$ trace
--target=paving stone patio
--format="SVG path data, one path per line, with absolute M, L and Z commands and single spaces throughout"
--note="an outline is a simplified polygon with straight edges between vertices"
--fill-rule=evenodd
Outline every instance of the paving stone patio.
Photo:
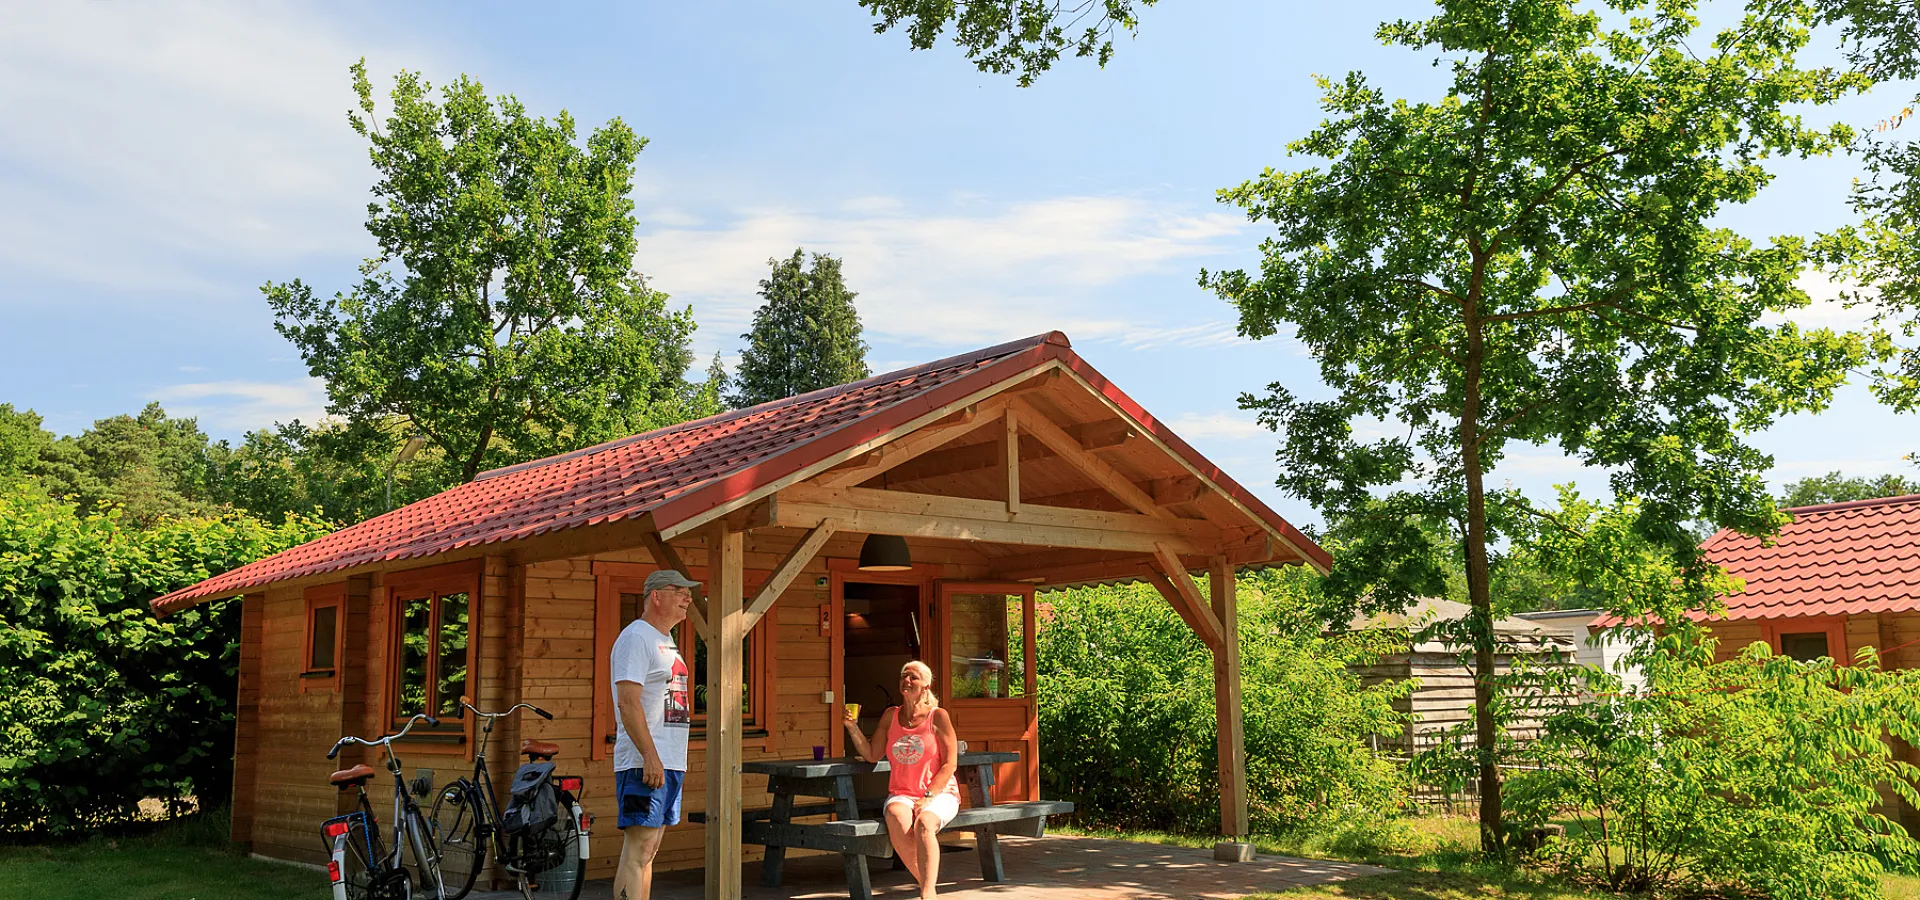
M 1008 881 L 993 885 L 980 879 L 978 860 L 963 839 L 944 855 L 939 895 L 967 900 L 1063 900 L 1067 898 L 1209 898 L 1219 900 L 1387 873 L 1393 870 L 1361 864 L 1261 855 L 1252 863 L 1214 862 L 1210 850 L 1062 835 L 1034 839 L 1002 837 L 1002 850 Z M 794 858 L 787 863 L 781 888 L 761 887 L 758 862 L 744 867 L 745 897 L 754 900 L 805 900 L 848 896 L 839 856 Z M 907 872 L 893 870 L 891 860 L 874 860 L 871 869 L 876 898 L 912 898 L 918 891 Z M 704 896 L 700 871 L 663 873 L 655 887 L 654 900 L 699 900 Z M 611 900 L 611 882 L 597 881 L 586 884 L 581 900 Z

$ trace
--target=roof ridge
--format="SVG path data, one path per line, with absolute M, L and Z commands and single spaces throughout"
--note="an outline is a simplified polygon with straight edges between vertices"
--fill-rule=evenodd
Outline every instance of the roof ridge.
M 788 406 L 815 401 L 864 388 L 872 384 L 896 381 L 942 369 L 1009 355 L 1031 347 L 1052 343 L 1065 347 L 1071 346 L 1066 335 L 1058 330 L 959 354 L 919 365 L 748 407 L 609 440 L 601 443 L 551 456 L 484 471 L 474 478 L 475 482 L 589 456 L 644 440 L 650 440 L 678 432 L 760 414 Z
M 1782 512 L 1797 513 L 1821 513 L 1911 502 L 1920 502 L 1920 493 L 1898 496 L 1785 508 Z

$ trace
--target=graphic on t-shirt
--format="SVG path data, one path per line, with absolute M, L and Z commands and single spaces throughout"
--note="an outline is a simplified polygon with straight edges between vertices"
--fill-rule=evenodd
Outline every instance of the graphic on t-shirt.
M 688 670 L 683 660 L 672 644 L 659 644 L 659 652 L 672 655 L 673 662 L 664 697 L 664 725 L 691 725 L 691 708 L 688 687 Z
M 905 734 L 895 741 L 891 748 L 891 756 L 894 763 L 903 766 L 910 766 L 919 762 L 924 756 L 926 751 L 921 737 L 916 734 Z

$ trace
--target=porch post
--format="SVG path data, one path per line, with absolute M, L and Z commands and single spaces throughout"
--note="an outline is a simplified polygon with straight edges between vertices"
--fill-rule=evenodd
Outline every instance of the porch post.
M 1218 723 L 1217 745 L 1221 799 L 1221 829 L 1223 836 L 1243 841 L 1249 833 L 1249 819 L 1242 708 L 1240 652 L 1237 637 L 1237 606 L 1234 568 L 1222 557 L 1215 557 L 1208 563 L 1212 607 L 1221 627 L 1222 640 L 1214 649 L 1214 677 Z
M 741 764 L 742 752 L 745 614 L 744 603 L 744 533 L 731 531 L 723 521 L 710 526 L 706 534 L 710 577 L 708 614 L 713 637 L 707 644 L 707 726 L 705 896 L 708 900 L 736 900 L 742 896 Z

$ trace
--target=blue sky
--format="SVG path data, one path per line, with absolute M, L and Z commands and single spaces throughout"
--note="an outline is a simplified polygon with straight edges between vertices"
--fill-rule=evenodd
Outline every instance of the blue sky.
M 1146 12 L 1139 37 L 1124 41 L 1108 69 L 1069 63 L 1029 89 L 974 71 L 951 46 L 910 54 L 901 35 L 876 35 L 853 0 L 808 2 L 537 4 L 42 4 L 11 10 L 0 28 L 0 280 L 0 401 L 37 409 L 63 434 L 156 399 L 220 437 L 322 411 L 325 395 L 272 325 L 258 286 L 298 276 L 328 292 L 343 287 L 372 244 L 362 228 L 370 170 L 344 115 L 352 100 L 347 66 L 362 55 L 382 81 L 403 66 L 441 83 L 462 71 L 548 115 L 565 107 L 587 128 L 618 115 L 652 142 L 639 159 L 635 195 L 642 237 L 636 267 L 697 315 L 699 355 L 737 354 L 767 259 L 802 245 L 844 257 L 879 371 L 1055 328 L 1067 332 L 1083 355 L 1292 520 L 1313 524 L 1319 517 L 1273 488 L 1272 440 L 1234 400 L 1274 380 L 1312 390 L 1312 362 L 1284 338 L 1252 343 L 1233 337 L 1231 309 L 1195 285 L 1197 270 L 1251 264 L 1261 232 L 1212 194 L 1287 160 L 1283 146 L 1320 120 L 1310 74 L 1362 70 L 1394 96 L 1432 97 L 1443 75 L 1423 58 L 1373 41 L 1377 21 L 1426 14 L 1420 3 L 1302 4 L 1169 0 Z M 1757 438 L 1783 480 L 1837 469 L 1857 475 L 1912 470 L 1899 457 L 1920 446 L 1920 421 L 1890 414 L 1854 385 L 1825 416 L 1790 419 Z M 1793 164 L 1761 202 L 1728 218 L 1752 234 L 1824 228 L 1844 222 L 1848 160 Z M 1548 448 L 1522 449 L 1495 474 L 1544 497 L 1554 482 L 1605 483 Z M 1912 92 L 1895 86 L 1840 109 L 1846 119 L 1867 125 Z M 1800 318 L 1849 325 L 1857 315 L 1825 303 Z

